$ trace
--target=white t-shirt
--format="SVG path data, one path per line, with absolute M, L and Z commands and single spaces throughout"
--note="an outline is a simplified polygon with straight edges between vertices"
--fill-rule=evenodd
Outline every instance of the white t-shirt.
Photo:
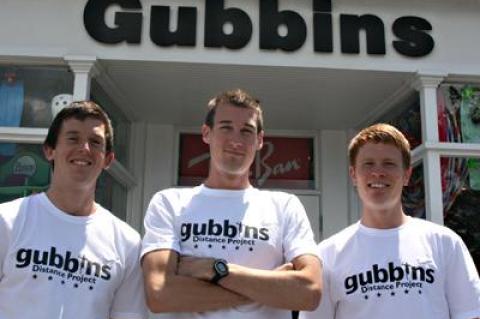
M 315 254 L 316 248 L 311 228 L 304 208 L 296 196 L 281 192 L 261 191 L 252 187 L 245 190 L 226 190 L 210 189 L 202 185 L 194 188 L 164 190 L 155 194 L 151 201 L 145 217 L 145 236 L 143 240 L 142 255 L 154 250 L 163 249 L 171 249 L 182 255 L 222 258 L 232 263 L 258 269 L 272 269 L 303 254 Z M 290 311 L 275 309 L 259 305 L 249 305 L 228 309 L 198 314 L 187 313 L 173 314 L 170 318 L 268 318 L 291 318 Z
M 393 319 L 468 319 L 480 317 L 480 281 L 471 256 L 459 236 L 449 229 L 421 219 L 411 218 L 399 228 L 383 230 L 368 228 L 358 222 L 319 244 L 319 255 L 324 263 L 324 289 L 321 303 L 315 312 L 301 312 L 301 319 L 356 319 L 382 319 L 386 318 Z
M 134 319 L 146 319 L 146 310 L 141 272 L 139 265 L 140 239 L 138 233 L 98 204 L 95 213 L 87 217 L 71 216 L 55 207 L 44 193 L 41 193 L 0 205 L 0 319 L 73 319 L 107 319 L 111 318 Z

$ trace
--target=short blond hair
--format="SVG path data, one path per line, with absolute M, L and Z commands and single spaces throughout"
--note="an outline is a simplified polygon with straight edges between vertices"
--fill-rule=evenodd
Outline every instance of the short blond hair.
M 410 167 L 411 163 L 410 144 L 402 132 L 393 126 L 385 123 L 378 123 L 361 130 L 351 141 L 348 148 L 348 153 L 350 165 L 354 166 L 359 151 L 361 147 L 368 143 L 380 143 L 392 145 L 399 149 L 402 155 L 404 169 Z

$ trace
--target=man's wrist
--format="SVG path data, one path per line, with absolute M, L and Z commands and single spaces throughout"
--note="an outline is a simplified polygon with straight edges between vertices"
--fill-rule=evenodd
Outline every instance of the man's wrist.
M 218 284 L 219 281 L 229 275 L 229 268 L 228 263 L 226 260 L 222 259 L 215 259 L 212 266 L 214 275 L 213 276 L 210 281 L 210 282 L 214 284 Z

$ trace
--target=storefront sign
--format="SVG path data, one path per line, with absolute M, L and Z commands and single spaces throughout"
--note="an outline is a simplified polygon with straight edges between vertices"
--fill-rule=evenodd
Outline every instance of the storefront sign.
M 268 137 L 264 137 L 264 145 L 261 151 L 257 153 L 256 158 L 251 167 L 250 174 L 252 183 L 257 186 L 272 188 L 305 189 L 315 189 L 314 180 L 313 153 L 313 138 Z M 180 139 L 179 173 L 178 180 L 178 184 L 184 186 L 198 185 L 208 176 L 209 155 L 209 150 L 208 145 L 203 142 L 200 134 L 181 134 Z
M 140 44 L 142 40 L 143 8 L 139 0 L 88 0 L 84 12 L 84 22 L 86 30 L 93 39 L 106 44 L 115 44 L 124 42 L 132 44 Z M 304 45 L 307 37 L 307 25 L 304 17 L 295 11 L 278 9 L 278 0 L 259 0 L 259 28 L 259 48 L 263 50 L 273 50 L 296 51 Z M 236 7 L 225 7 L 224 0 L 205 0 L 204 46 L 210 48 L 242 49 L 250 42 L 254 28 L 253 23 L 248 13 Z M 170 29 L 170 7 L 155 5 L 151 7 L 150 22 L 150 40 L 158 46 L 163 47 L 172 46 L 195 47 L 197 43 L 197 8 L 184 6 L 178 8 L 177 27 Z M 339 14 L 341 53 L 358 54 L 360 50 L 360 31 L 366 31 L 366 54 L 381 55 L 386 54 L 385 25 L 381 18 L 372 14 Z M 424 18 L 413 16 L 404 16 L 396 19 L 390 28 L 397 39 L 390 44 L 400 54 L 411 57 L 421 57 L 429 54 L 434 49 L 434 41 L 429 33 L 433 26 Z M 333 53 L 333 38 L 332 5 L 331 0 L 313 0 L 313 43 L 315 52 Z M 116 27 L 109 27 L 105 20 L 105 12 L 113 5 L 120 6 L 121 10 L 116 12 L 114 22 Z M 280 35 L 278 30 L 281 25 L 289 31 L 284 35 Z M 227 23 L 233 27 L 231 32 L 227 33 L 223 28 Z

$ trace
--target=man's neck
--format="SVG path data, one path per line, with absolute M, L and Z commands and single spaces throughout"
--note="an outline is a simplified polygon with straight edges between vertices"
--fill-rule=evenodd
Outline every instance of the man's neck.
M 396 228 L 402 225 L 407 222 L 408 216 L 404 212 L 401 206 L 400 207 L 392 210 L 375 210 L 364 208 L 362 213 L 361 222 L 364 226 L 371 228 L 382 229 L 389 229 Z
M 46 194 L 49 199 L 57 208 L 70 215 L 75 216 L 87 216 L 91 215 L 96 212 L 96 207 L 94 199 L 94 192 L 88 192 L 71 189 L 60 188 L 51 186 L 47 191 Z
M 206 180 L 205 179 L 204 185 L 210 188 L 217 189 L 221 189 L 240 190 L 248 188 L 251 186 L 248 176 L 230 175 L 224 175 L 214 174 L 210 173 Z

